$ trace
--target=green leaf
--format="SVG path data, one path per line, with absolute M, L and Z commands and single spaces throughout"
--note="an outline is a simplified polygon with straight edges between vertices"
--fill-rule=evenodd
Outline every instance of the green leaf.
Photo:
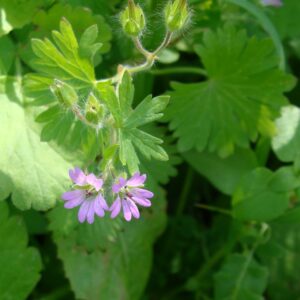
M 40 278 L 40 272 L 42 268 L 42 264 L 40 256 L 38 252 L 35 248 L 27 246 L 28 242 L 28 238 L 25 225 L 20 217 L 15 217 L 9 216 L 8 207 L 6 203 L 2 202 L 0 205 L 0 234 L 1 238 L 0 249 L 0 291 L 1 299 L 8 299 L 21 300 L 26 299 Z
M 149 123 L 161 118 L 163 115 L 161 112 L 165 109 L 169 102 L 170 97 L 168 96 L 160 96 L 153 98 L 150 96 L 148 96 L 139 104 L 129 116 L 126 120 L 124 124 L 124 127 L 131 128 L 142 126 Z
M 268 273 L 266 268 L 258 264 L 253 258 L 251 252 L 247 255 L 233 254 L 229 256 L 225 263 L 215 277 L 215 300 L 262 300 L 264 299 L 262 295 L 266 287 Z
M 293 0 L 285 0 L 284 3 L 280 9 L 274 9 L 270 15 L 270 17 L 280 35 L 283 41 L 289 38 L 299 38 L 300 36 L 299 25 L 300 27 L 300 21 L 298 17 L 300 13 L 300 8 L 297 1 Z
M 47 10 L 40 10 L 35 16 L 32 22 L 34 26 L 39 29 L 29 33 L 29 38 L 26 45 L 20 49 L 22 59 L 30 66 L 32 66 L 33 53 L 29 45 L 30 39 L 33 38 L 42 38 L 46 37 L 50 38 L 52 30 L 59 30 L 59 23 L 64 16 L 72 25 L 75 34 L 78 40 L 80 37 L 79 48 L 80 55 L 86 57 L 90 60 L 92 55 L 96 54 L 92 60 L 95 65 L 99 64 L 102 60 L 102 55 L 106 53 L 110 50 L 112 34 L 110 26 L 106 23 L 104 18 L 98 14 L 96 15 L 84 5 L 81 7 L 68 5 L 60 3 L 57 3 Z M 91 39 L 96 31 L 96 26 L 98 34 L 95 40 L 91 43 Z
M 6 125 L 0 127 L 1 144 L 0 151 L 0 170 L 12 183 L 11 191 L 13 203 L 20 209 L 28 209 L 32 207 L 38 210 L 45 210 L 55 206 L 56 200 L 69 184 L 67 172 L 71 165 L 66 159 L 67 155 L 62 153 L 56 147 L 40 141 L 39 128 L 34 124 L 31 110 L 23 108 L 24 102 L 20 95 L 20 87 L 18 82 L 13 78 L 2 77 L 0 80 L 0 101 L 1 105 L 0 118 L 0 123 Z
M 245 149 L 236 149 L 234 154 L 226 158 L 221 158 L 217 155 L 212 153 L 204 152 L 198 152 L 193 150 L 188 152 L 182 153 L 185 160 L 195 169 L 202 175 L 206 177 L 216 188 L 225 194 L 232 195 L 236 188 L 242 177 L 258 166 L 257 160 L 254 153 L 252 151 Z
M 130 113 L 132 109 L 132 105 L 134 98 L 135 88 L 132 82 L 132 78 L 128 72 L 125 72 L 123 76 L 122 80 L 119 86 L 119 96 L 120 108 L 123 115 L 123 118 L 126 118 Z
M 30 0 L 26 1 L 14 0 L 1 0 L 0 13 L 0 36 L 4 35 L 8 33 L 15 28 L 20 28 L 29 23 L 42 5 L 46 5 L 51 1 L 37 0 Z
M 177 171 L 176 166 L 182 162 L 181 156 L 179 157 L 177 148 L 174 144 L 174 139 L 166 134 L 166 128 L 151 125 L 147 126 L 147 131 L 152 134 L 159 137 L 164 139 L 164 146 L 169 157 L 168 161 L 155 160 L 150 160 L 146 159 L 143 155 L 139 155 L 139 159 L 141 164 L 141 172 L 146 173 L 148 177 L 151 177 L 155 181 L 162 184 L 168 184 L 170 177 L 177 176 Z
M 96 299 L 106 300 L 117 299 L 125 299 L 138 300 L 142 295 L 149 276 L 152 263 L 152 250 L 153 244 L 163 229 L 166 221 L 164 212 L 165 200 L 162 192 L 152 180 L 148 181 L 150 188 L 155 194 L 153 201 L 153 211 L 146 210 L 142 212 L 142 216 L 140 220 L 128 223 L 119 219 L 113 221 L 108 217 L 101 219 L 97 218 L 94 224 L 79 224 L 77 219 L 76 212 L 66 210 L 61 207 L 57 208 L 50 213 L 50 228 L 53 232 L 54 240 L 58 248 L 58 256 L 63 262 L 66 275 L 77 298 L 85 300 Z
M 94 70 L 93 66 L 89 60 L 80 56 L 79 51 L 79 46 L 71 25 L 66 19 L 62 19 L 60 23 L 60 32 L 54 30 L 52 33 L 56 46 L 48 39 L 43 40 L 37 39 L 32 39 L 32 47 L 35 54 L 38 58 L 34 63 L 35 67 L 41 72 L 39 73 L 64 81 L 74 81 L 84 86 L 92 84 L 95 79 Z
M 121 127 L 122 125 L 122 112 L 120 101 L 121 101 L 121 97 L 120 95 L 120 100 L 118 97 L 115 92 L 115 91 L 114 87 L 109 83 L 111 82 L 101 82 L 97 84 L 97 90 L 99 91 L 101 100 L 103 100 L 107 106 L 110 112 L 113 116 L 115 120 L 117 127 Z
M 287 295 L 291 299 L 297 299 L 300 292 L 300 288 L 298 284 L 300 279 L 300 275 L 298 271 L 300 266 L 300 257 L 299 253 L 300 241 L 300 212 L 299 208 L 292 209 L 286 214 L 275 220 L 271 223 L 272 237 L 264 247 L 273 246 L 275 251 L 271 254 L 270 249 L 260 249 L 259 257 L 269 269 L 269 276 L 267 293 L 269 298 L 276 300 L 286 299 Z
M 233 214 L 236 218 L 249 221 L 253 220 L 260 221 L 269 221 L 283 214 L 289 206 L 289 198 L 290 192 L 297 188 L 300 183 L 299 179 L 295 175 L 292 167 L 284 167 L 274 173 L 266 168 L 258 168 L 243 177 L 232 198 Z
M 243 8 L 253 15 L 258 21 L 262 27 L 269 35 L 272 39 L 275 47 L 277 51 L 279 59 L 279 65 L 281 69 L 285 69 L 285 58 L 284 49 L 282 44 L 277 30 L 266 14 L 258 7 L 247 0 L 226 0 L 230 3 L 232 3 L 239 6 Z
M 281 116 L 276 120 L 276 134 L 272 140 L 272 147 L 277 156 L 281 161 L 286 162 L 290 162 L 299 159 L 300 151 L 300 109 L 295 106 L 287 106 L 282 108 L 281 112 Z
M 259 133 L 269 136 L 273 135 L 275 130 L 273 120 L 282 105 L 287 104 L 287 100 L 282 93 L 289 90 L 294 86 L 294 79 L 277 68 L 278 60 L 270 40 L 258 40 L 254 37 L 248 38 L 245 30 L 237 30 L 232 27 L 228 26 L 215 32 L 207 31 L 204 36 L 203 45 L 196 47 L 199 54 L 207 71 L 209 79 L 205 82 L 188 84 L 172 83 L 173 90 L 170 94 L 172 100 L 166 112 L 166 119 L 170 121 L 170 128 L 175 131 L 175 136 L 179 138 L 178 145 L 181 152 L 195 148 L 199 151 L 207 150 L 217 152 L 222 156 L 227 156 L 233 152 L 235 146 L 248 147 L 250 141 L 255 141 Z
M 11 68 L 15 58 L 15 54 L 16 50 L 15 51 L 15 46 L 10 37 L 6 36 L 1 38 L 0 39 L 0 75 L 4 75 L 8 74 L 8 73 Z
M 115 120 L 115 126 L 118 127 L 120 148 L 119 153 L 120 160 L 124 167 L 127 165 L 130 173 L 133 173 L 139 170 L 139 159 L 137 154 L 137 150 L 148 159 L 152 158 L 163 161 L 168 160 L 168 156 L 165 150 L 159 145 L 163 143 L 162 140 L 153 136 L 138 128 L 139 127 L 154 121 L 164 116 L 161 112 L 166 106 L 169 100 L 169 96 L 161 96 L 153 98 L 150 96 L 146 97 L 133 111 L 131 107 L 134 97 L 134 88 L 131 77 L 128 72 L 125 72 L 116 94 L 113 87 L 106 82 L 100 83 L 97 86 L 101 98 L 107 105 Z

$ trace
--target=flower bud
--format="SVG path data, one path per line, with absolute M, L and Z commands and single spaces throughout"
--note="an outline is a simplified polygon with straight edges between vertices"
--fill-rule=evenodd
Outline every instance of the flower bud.
M 78 97 L 76 92 L 74 88 L 67 84 L 59 80 L 55 79 L 53 84 L 50 87 L 50 89 L 53 94 L 57 99 L 58 101 L 63 107 L 68 108 L 72 107 L 78 100 Z
M 133 0 L 128 0 L 128 5 L 125 9 L 120 15 L 120 21 L 122 25 L 124 32 L 130 36 L 132 36 L 136 37 L 140 35 L 145 27 L 145 18 L 144 13 L 140 6 L 135 4 Z
M 95 94 L 91 93 L 90 94 L 88 97 L 85 108 L 85 116 L 88 121 L 92 123 L 97 124 L 100 122 L 103 117 L 104 113 L 104 110 L 103 105 L 100 104 L 98 100 L 94 95 Z
M 169 31 L 172 32 L 182 29 L 188 20 L 189 16 L 189 12 L 187 2 L 187 0 L 177 0 L 173 1 L 170 1 L 167 5 L 165 9 L 165 15 L 166 25 Z

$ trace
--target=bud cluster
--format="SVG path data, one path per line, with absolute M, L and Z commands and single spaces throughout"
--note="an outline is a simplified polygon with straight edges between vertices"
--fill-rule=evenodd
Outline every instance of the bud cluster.
M 120 21 L 122 25 L 124 32 L 128 35 L 133 37 L 137 37 L 142 34 L 146 24 L 144 12 L 140 6 L 134 3 L 134 0 L 128 0 L 128 5 L 123 11 L 120 15 Z M 167 5 L 164 12 L 165 20 L 166 27 L 169 32 L 174 32 L 183 29 L 187 22 L 189 18 L 190 14 L 189 9 L 187 4 L 187 0 L 176 0 L 172 1 L 170 0 Z
M 104 117 L 105 111 L 104 105 L 99 102 L 95 95 L 91 92 L 88 96 L 85 105 L 84 110 L 84 114 L 82 114 L 77 104 L 79 99 L 76 90 L 71 86 L 62 81 L 55 79 L 53 84 L 50 87 L 50 89 L 60 105 L 65 109 L 69 109 L 73 111 L 77 116 L 80 120 L 98 129 L 100 124 Z

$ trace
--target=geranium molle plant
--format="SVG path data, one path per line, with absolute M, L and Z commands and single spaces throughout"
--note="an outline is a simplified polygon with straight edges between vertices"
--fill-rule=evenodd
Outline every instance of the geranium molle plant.
M 48 39 L 42 40 L 36 39 L 32 40 L 33 50 L 38 58 L 35 62 L 40 74 L 32 74 L 27 77 L 27 90 L 45 89 L 53 95 L 48 109 L 36 118 L 40 122 L 48 122 L 41 133 L 45 140 L 56 139 L 61 143 L 66 143 L 69 135 L 72 144 L 76 136 L 83 151 L 87 149 L 87 141 L 93 141 L 93 148 L 94 158 L 88 157 L 89 165 L 87 169 L 91 169 L 95 173 L 86 173 L 77 167 L 70 171 L 70 177 L 73 183 L 72 190 L 64 193 L 61 198 L 65 201 L 64 207 L 68 209 L 79 207 L 78 220 L 84 222 L 93 223 L 96 217 L 103 217 L 108 210 L 111 214 L 111 218 L 115 218 L 122 211 L 126 221 L 140 217 L 139 206 L 147 207 L 151 206 L 150 200 L 155 195 L 144 187 L 146 176 L 139 173 L 140 167 L 140 154 L 148 159 L 169 160 L 166 152 L 160 145 L 162 140 L 144 131 L 141 127 L 162 117 L 162 112 L 168 104 L 169 96 L 158 96 L 154 98 L 148 96 L 133 108 L 134 86 L 132 78 L 134 74 L 150 69 L 158 58 L 158 54 L 169 45 L 175 32 L 181 30 L 187 22 L 189 15 L 189 11 L 186 0 L 178 0 L 166 2 L 165 13 L 165 36 L 159 46 L 152 52 L 144 48 L 141 37 L 146 25 L 146 20 L 142 8 L 133 1 L 129 0 L 128 5 L 120 15 L 120 21 L 127 38 L 131 39 L 137 50 L 144 58 L 144 63 L 136 65 L 119 65 L 116 74 L 108 78 L 96 80 L 93 62 L 95 54 L 100 48 L 102 44 L 96 43 L 98 28 L 94 25 L 85 30 L 79 41 L 75 35 L 71 25 L 65 18 L 60 21 L 60 31 L 53 31 L 52 35 L 54 43 Z M 49 130 L 52 126 L 56 126 L 56 130 Z

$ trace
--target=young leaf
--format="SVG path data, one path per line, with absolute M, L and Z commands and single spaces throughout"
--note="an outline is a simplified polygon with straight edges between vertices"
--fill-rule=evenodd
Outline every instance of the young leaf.
M 28 242 L 28 238 L 25 225 L 19 217 L 13 217 L 9 216 L 8 207 L 5 202 L 0 202 L 0 234 L 1 238 L 0 249 L 0 291 L 1 299 L 8 299 L 21 300 L 26 299 L 40 278 L 40 272 L 42 268 L 42 264 L 40 256 L 36 248 L 31 247 L 27 247 Z
M 46 10 L 41 10 L 37 13 L 35 15 L 32 21 L 33 26 L 39 29 L 30 32 L 28 38 L 25 42 L 25 45 L 20 48 L 20 55 L 24 62 L 31 67 L 33 67 L 32 60 L 34 56 L 30 46 L 30 39 L 35 38 L 50 38 L 52 30 L 59 30 L 59 23 L 64 16 L 72 25 L 75 34 L 78 39 L 80 38 L 79 47 L 79 54 L 84 57 L 88 58 L 95 65 L 99 64 L 102 60 L 102 55 L 109 51 L 111 46 L 110 42 L 112 37 L 111 29 L 102 15 L 95 15 L 92 11 L 87 8 L 85 3 L 82 3 L 82 6 L 73 6 L 60 3 L 56 3 Z M 96 26 L 97 28 L 98 35 L 92 43 L 91 41 L 96 31 Z M 92 60 L 91 59 L 91 54 L 96 54 Z M 101 9 L 100 14 L 104 13 Z M 104 5 L 101 2 L 101 7 Z
M 63 81 L 71 81 L 77 80 L 78 85 L 88 86 L 92 84 L 95 79 L 94 70 L 93 66 L 89 60 L 80 56 L 79 51 L 79 46 L 71 25 L 66 19 L 62 19 L 60 23 L 60 32 L 56 31 L 53 31 L 52 35 L 57 47 L 48 39 L 43 40 L 37 39 L 32 39 L 32 47 L 35 54 L 38 58 L 34 63 L 35 66 L 41 73 Z
M 247 255 L 233 254 L 229 256 L 222 268 L 215 276 L 215 300 L 262 300 L 263 296 L 262 295 L 266 287 L 268 273 L 267 269 L 256 262 L 250 253 Z
M 172 83 L 173 90 L 170 94 L 172 101 L 166 112 L 166 119 L 170 121 L 170 128 L 175 131 L 175 136 L 179 138 L 178 146 L 181 151 L 185 151 L 195 148 L 199 151 L 207 150 L 217 152 L 222 156 L 226 156 L 234 152 L 234 146 L 247 147 L 250 141 L 255 141 L 259 133 L 270 136 L 274 134 L 275 129 L 272 121 L 282 105 L 287 104 L 287 100 L 282 93 L 289 90 L 295 85 L 292 77 L 283 73 L 277 66 L 277 58 L 274 52 L 272 42 L 268 40 L 258 40 L 254 38 L 248 38 L 244 30 L 237 30 L 232 27 L 228 26 L 215 32 L 205 32 L 203 44 L 197 48 L 197 52 L 201 58 L 208 74 L 209 79 L 205 82 L 189 84 Z

